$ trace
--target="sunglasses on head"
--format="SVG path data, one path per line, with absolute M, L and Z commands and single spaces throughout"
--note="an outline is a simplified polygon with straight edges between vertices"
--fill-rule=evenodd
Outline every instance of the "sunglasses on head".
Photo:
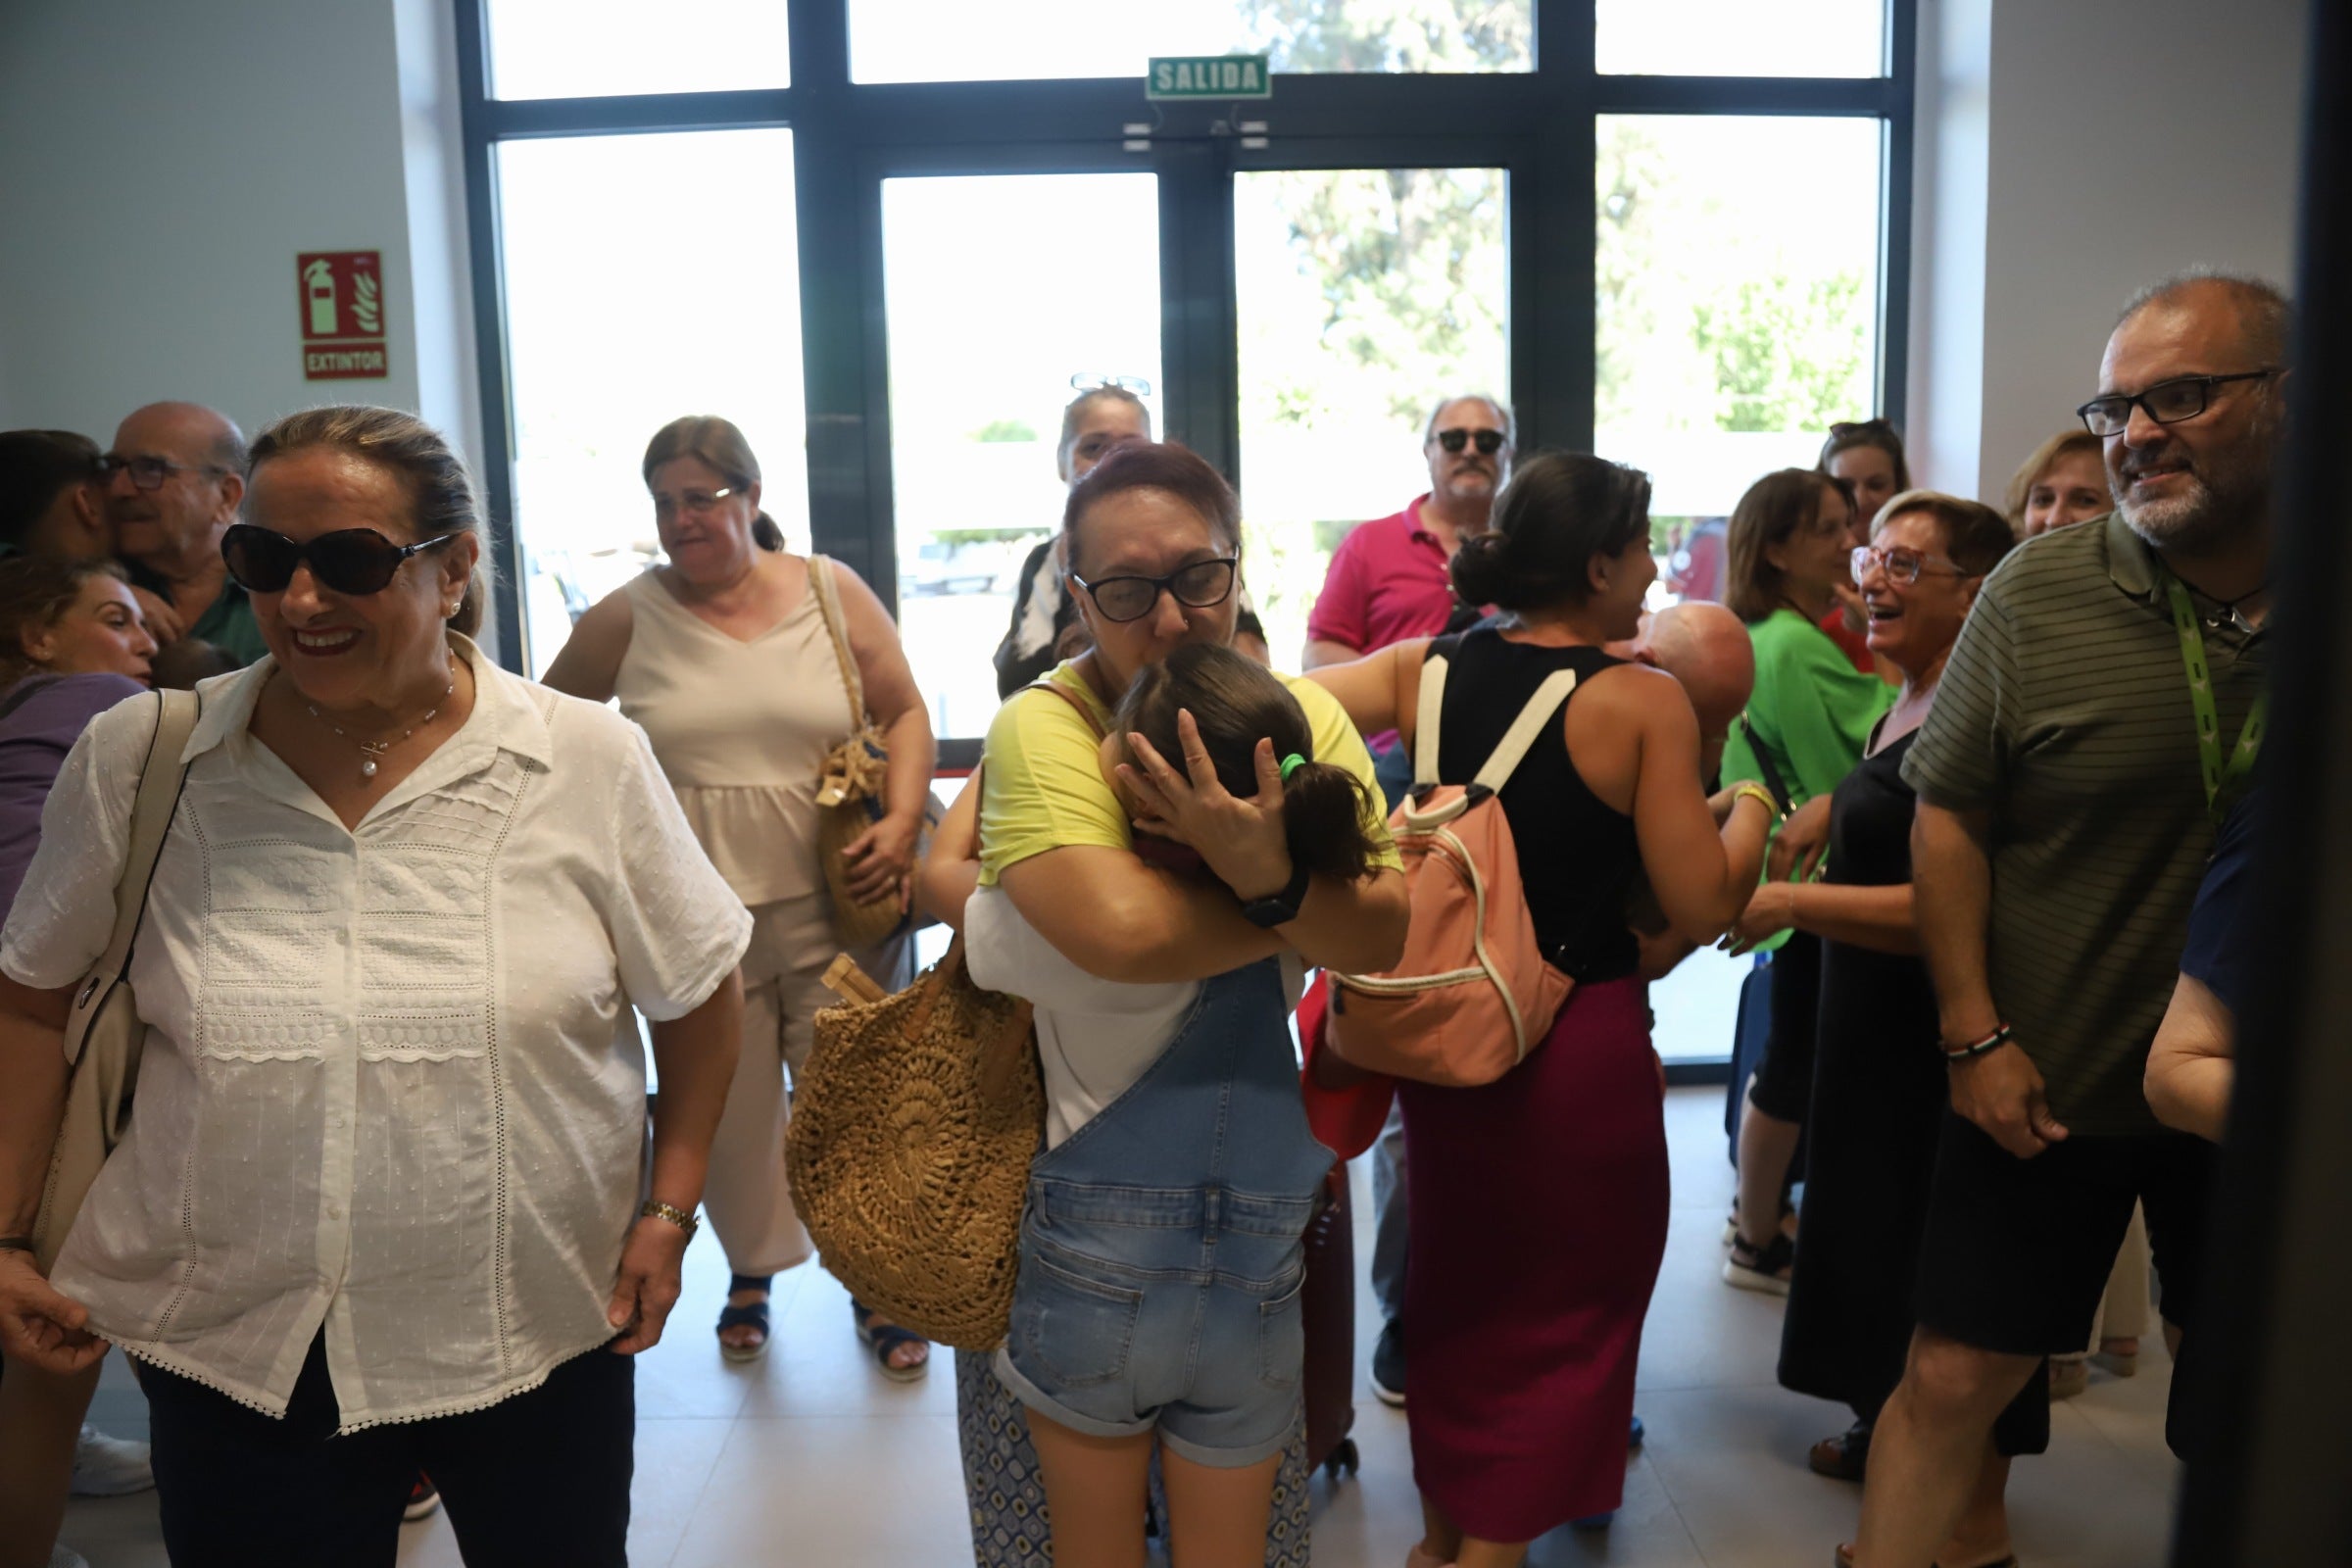
M 1452 428 L 1437 432 L 1436 440 L 1446 453 L 1459 454 L 1474 441 L 1479 454 L 1491 456 L 1498 452 L 1504 443 L 1504 432 L 1489 428 L 1474 430 L 1461 428 Z
M 459 537 L 452 532 L 412 545 L 398 546 L 371 528 L 343 528 L 302 542 L 250 523 L 232 525 L 223 535 L 221 551 L 229 575 L 248 592 L 269 594 L 286 590 L 298 565 L 307 564 L 319 585 L 342 595 L 363 596 L 380 592 L 391 583 L 405 560 Z

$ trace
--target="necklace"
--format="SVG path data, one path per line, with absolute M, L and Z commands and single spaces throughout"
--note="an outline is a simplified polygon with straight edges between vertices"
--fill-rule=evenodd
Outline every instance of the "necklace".
M 440 701 L 417 721 L 396 737 L 378 740 L 368 740 L 354 736 L 325 716 L 315 704 L 305 704 L 312 716 L 339 737 L 355 745 L 363 755 L 360 767 L 362 779 L 371 779 L 379 771 L 379 760 L 394 747 L 410 738 L 418 730 L 431 722 L 454 692 L 454 677 Z

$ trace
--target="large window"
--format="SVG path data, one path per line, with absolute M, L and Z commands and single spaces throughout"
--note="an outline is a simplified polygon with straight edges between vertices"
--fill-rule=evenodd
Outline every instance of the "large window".
M 1350 525 L 1394 513 L 1427 487 L 1419 421 L 1439 395 L 1489 390 L 1513 405 L 1523 449 L 1595 450 L 1652 472 L 1657 551 L 1681 587 L 1710 591 L 1696 567 L 1741 489 L 1770 467 L 1809 463 L 1833 420 L 1903 414 L 1915 0 L 1164 0 L 1146 6 L 1084 0 L 457 0 L 490 492 L 502 577 L 501 659 L 543 669 L 584 606 L 655 558 L 638 459 L 653 429 L 682 413 L 720 412 L 744 426 L 764 466 L 764 503 L 792 539 L 858 569 L 893 609 L 952 768 L 977 759 L 1022 562 L 1055 525 L 1064 496 L 1054 440 L 1074 376 L 1143 384 L 1154 431 L 1189 445 L 1236 481 L 1243 501 L 1247 578 L 1278 665 L 1295 665 L 1329 553 Z M 1267 52 L 1270 99 L 1148 102 L 1149 56 Z M 1707 996 L 1663 994 L 1661 1017 L 1697 1018 L 1667 1051 L 1720 1054 L 1723 966 L 1693 967 Z

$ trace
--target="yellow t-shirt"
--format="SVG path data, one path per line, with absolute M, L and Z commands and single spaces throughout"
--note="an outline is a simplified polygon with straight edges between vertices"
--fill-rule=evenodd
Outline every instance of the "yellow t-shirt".
M 1132 848 L 1129 817 L 1100 769 L 1098 737 L 1075 709 L 1054 695 L 1024 690 L 1005 702 L 993 721 L 984 747 L 981 816 L 982 886 L 994 885 L 1004 868 L 1054 849 L 1079 846 L 1123 849 Z M 1380 864 L 1401 866 L 1388 833 L 1372 760 L 1350 719 L 1327 689 L 1304 678 L 1278 674 L 1308 718 L 1316 760 L 1344 766 L 1361 780 L 1366 790 L 1365 824 L 1380 848 Z M 1113 716 L 1071 663 L 1066 662 L 1044 677 L 1079 698 L 1106 730 Z

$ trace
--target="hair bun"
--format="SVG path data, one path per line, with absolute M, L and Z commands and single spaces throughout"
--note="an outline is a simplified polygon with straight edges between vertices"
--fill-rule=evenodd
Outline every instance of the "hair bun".
M 1508 597 L 1508 586 L 1515 574 L 1510 536 L 1492 528 L 1462 541 L 1452 561 L 1450 571 L 1453 589 L 1466 604 L 1477 605 L 1496 604 Z

